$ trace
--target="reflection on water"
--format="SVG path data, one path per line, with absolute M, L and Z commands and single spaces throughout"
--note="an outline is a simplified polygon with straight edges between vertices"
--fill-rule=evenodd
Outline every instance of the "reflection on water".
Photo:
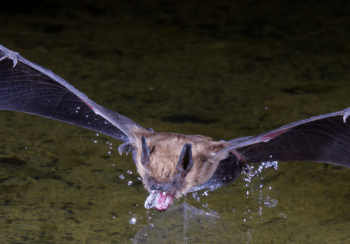
M 216 212 L 209 209 L 207 200 L 212 193 L 208 190 L 188 194 L 193 197 L 188 199 L 200 204 L 201 209 L 195 207 L 185 202 L 180 204 L 174 204 L 168 211 L 160 213 L 156 212 L 150 220 L 141 228 L 133 239 L 133 243 L 193 243 L 197 242 L 202 243 L 216 243 L 220 240 L 229 240 L 236 243 L 249 243 L 253 238 L 252 234 L 255 230 L 246 229 L 239 225 L 233 224 L 232 214 L 238 216 L 239 222 L 253 228 L 258 226 L 259 222 L 263 222 L 264 207 L 272 208 L 277 206 L 278 199 L 273 198 L 274 194 L 270 191 L 271 187 L 265 192 L 261 178 L 257 178 L 260 174 L 264 174 L 263 169 L 274 167 L 277 170 L 277 162 L 268 162 L 258 165 L 258 169 L 244 179 L 249 182 L 235 188 L 236 194 L 240 192 L 248 199 L 250 195 L 254 202 L 253 206 L 248 206 L 242 211 L 241 206 L 236 209 L 232 209 L 230 215 Z M 132 216 L 130 223 L 135 224 L 136 218 Z M 286 216 L 278 216 L 280 220 Z
M 240 238 L 238 231 L 233 229 L 228 229 L 228 228 L 221 219 L 220 215 L 212 211 L 208 212 L 202 210 L 194 207 L 186 203 L 183 203 L 176 206 L 172 207 L 167 211 L 163 213 L 157 213 L 154 220 L 140 229 L 132 241 L 136 244 L 145 243 L 193 243 L 197 242 L 206 243 L 215 243 L 221 239 L 225 232 L 231 232 L 236 233 L 232 237 Z

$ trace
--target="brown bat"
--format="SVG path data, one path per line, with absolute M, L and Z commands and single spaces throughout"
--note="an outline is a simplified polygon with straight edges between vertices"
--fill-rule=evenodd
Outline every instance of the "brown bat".
M 250 173 L 249 164 L 261 162 L 276 161 L 293 161 L 300 160 L 322 162 L 350 167 L 350 126 L 347 119 L 350 114 L 349 109 L 298 121 L 258 135 L 238 138 L 228 141 L 213 141 L 211 138 L 199 135 L 187 135 L 172 133 L 158 133 L 150 129 L 145 129 L 130 119 L 122 115 L 101 106 L 92 101 L 88 97 L 51 71 L 27 60 L 16 53 L 0 45 L 0 110 L 9 110 L 20 111 L 58 120 L 76 125 L 102 133 L 125 142 L 118 147 L 119 154 L 131 152 L 138 171 L 143 180 L 143 184 L 150 194 L 145 203 L 146 208 L 154 207 L 160 211 L 166 211 L 174 198 L 179 198 L 186 193 L 207 188 L 214 189 L 234 181 L 239 175 L 242 170 Z

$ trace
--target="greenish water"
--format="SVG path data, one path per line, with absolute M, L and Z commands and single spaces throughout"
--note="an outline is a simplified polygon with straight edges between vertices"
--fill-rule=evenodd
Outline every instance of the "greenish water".
M 62 3 L 54 2 L 19 7 L 15 5 L 0 9 L 0 44 L 18 52 L 28 59 L 52 70 L 98 103 L 131 118 L 146 128 L 150 127 L 157 131 L 207 135 L 217 140 L 257 134 L 300 119 L 340 110 L 350 106 L 348 6 L 336 1 L 329 6 L 310 2 L 306 4 L 271 1 L 263 5 L 253 1 L 239 2 L 224 1 L 220 2 L 145 2 L 141 5 L 119 2 L 115 3 L 103 2 L 96 6 L 91 2 Z M 242 176 L 233 184 L 211 192 L 206 196 L 189 194 L 185 203 L 211 214 L 207 215 L 183 204 L 184 199 L 174 204 L 174 209 L 163 214 L 143 207 L 147 194 L 138 178 L 131 156 L 119 156 L 117 148 L 120 142 L 104 135 L 59 122 L 21 113 L 0 111 L 0 243 L 133 243 L 218 243 L 348 243 L 350 239 L 350 170 L 306 162 L 280 162 L 278 170 L 266 169 L 249 183 Z M 133 218 L 138 219 L 134 225 L 128 222 Z

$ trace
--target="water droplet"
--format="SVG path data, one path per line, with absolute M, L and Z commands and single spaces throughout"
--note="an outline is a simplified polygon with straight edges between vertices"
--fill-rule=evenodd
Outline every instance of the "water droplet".
M 128 186 L 131 186 L 132 185 L 132 181 L 128 181 Z
M 80 107 L 77 107 L 77 110 L 80 110 Z
M 143 179 L 141 177 L 137 177 L 137 179 L 141 181 Z
M 129 221 L 130 224 L 135 224 L 137 221 L 138 220 L 134 217 L 132 217 Z
M 107 154 L 110 155 L 111 155 L 111 151 L 108 151 Z
M 86 115 L 86 119 L 87 118 L 90 116 Z
M 77 109 L 76 112 L 77 113 L 78 113 Z
M 127 174 L 132 174 L 132 172 L 133 171 L 129 170 L 128 169 Z
M 94 135 L 99 136 L 99 134 L 97 133 Z
M 99 142 L 95 140 L 94 143 L 98 143 Z
M 124 179 L 125 177 L 122 175 L 119 176 L 120 179 Z M 114 166 L 114 165 L 113 164 L 113 166 Z

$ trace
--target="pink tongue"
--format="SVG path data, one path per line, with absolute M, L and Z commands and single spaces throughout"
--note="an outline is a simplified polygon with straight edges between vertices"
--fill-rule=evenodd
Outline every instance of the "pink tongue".
M 159 211 L 163 211 L 167 210 L 169 206 L 173 199 L 172 195 L 164 194 L 164 192 L 158 192 L 157 195 L 155 206 L 155 208 Z

